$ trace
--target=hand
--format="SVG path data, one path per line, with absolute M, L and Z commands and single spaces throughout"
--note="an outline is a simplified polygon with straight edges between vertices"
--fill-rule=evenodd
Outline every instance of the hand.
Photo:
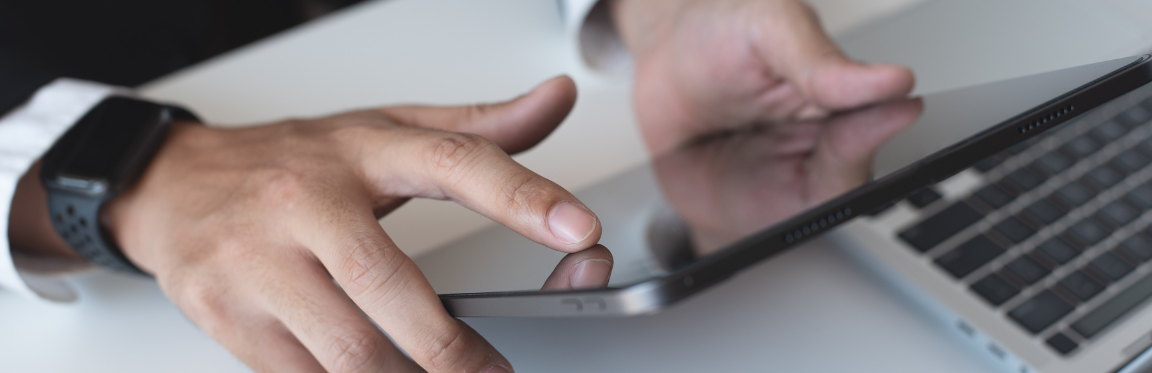
M 691 145 L 659 158 L 654 164 L 657 179 L 669 203 L 689 228 L 694 256 L 704 255 L 862 185 L 870 179 L 873 156 L 888 139 L 915 122 L 922 110 L 921 100 L 915 99 L 894 102 L 832 117 L 826 120 L 776 124 L 716 137 Z
M 907 96 L 913 84 L 912 73 L 905 68 L 893 65 L 857 63 L 847 59 L 823 31 L 815 14 L 802 2 L 793 0 L 612 0 L 610 13 L 623 40 L 633 54 L 636 66 L 634 101 L 642 132 L 652 153 L 662 154 L 698 136 L 719 131 L 738 129 L 759 123 L 802 120 L 822 117 L 832 112 L 850 109 Z
M 602 246 L 594 246 L 602 232 L 597 217 L 569 192 L 517 163 L 505 153 L 525 150 L 540 141 L 560 123 L 575 102 L 575 85 L 566 76 L 548 81 L 526 95 L 505 104 L 447 108 L 407 106 L 367 110 L 311 120 L 297 120 L 239 129 L 222 129 L 190 124 L 175 124 L 168 139 L 136 186 L 106 206 L 104 223 L 129 258 L 142 269 L 155 275 L 165 293 L 197 324 L 253 369 L 270 372 L 305 371 L 360 372 L 365 371 L 510 372 L 510 363 L 467 324 L 450 317 L 417 266 L 394 244 L 376 220 L 412 197 L 449 199 L 480 213 L 547 247 L 569 253 L 545 287 L 557 289 L 606 285 L 612 257 Z M 411 361 L 397 349 L 380 328 L 411 356 Z

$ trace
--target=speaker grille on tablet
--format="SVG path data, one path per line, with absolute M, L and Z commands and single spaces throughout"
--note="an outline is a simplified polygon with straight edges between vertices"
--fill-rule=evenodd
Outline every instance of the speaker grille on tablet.
M 1035 119 L 1030 123 L 1024 126 L 1020 127 L 1019 132 L 1023 134 L 1039 127 L 1071 113 L 1075 110 L 1075 106 L 1071 105 L 1067 105 L 1063 107 L 1041 116 Z
M 790 243 L 813 234 L 844 220 L 852 214 L 852 208 L 845 208 L 818 219 L 816 219 L 796 229 L 792 232 L 785 234 L 784 241 Z

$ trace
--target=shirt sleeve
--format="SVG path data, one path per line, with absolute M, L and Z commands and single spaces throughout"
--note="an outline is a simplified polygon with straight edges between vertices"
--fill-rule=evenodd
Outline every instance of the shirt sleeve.
M 632 67 L 632 59 L 626 47 L 621 40 L 617 31 L 610 17 L 606 0 L 562 0 L 562 9 L 567 32 L 583 61 L 586 66 L 595 71 L 607 74 L 620 74 L 630 72 Z
M 0 234 L 0 287 L 23 295 L 64 302 L 75 300 L 75 294 L 67 284 L 55 278 L 17 269 L 7 234 L 8 221 L 12 202 L 18 181 L 43 154 L 77 121 L 88 111 L 107 96 L 117 91 L 116 87 L 60 77 L 36 91 L 28 101 L 0 117 L 0 227 L 4 227 L 4 234 Z

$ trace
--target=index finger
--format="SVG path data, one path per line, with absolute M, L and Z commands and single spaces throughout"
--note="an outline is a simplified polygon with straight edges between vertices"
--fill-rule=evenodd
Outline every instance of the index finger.
M 359 165 L 369 189 L 378 200 L 388 196 L 420 197 L 452 200 L 495 221 L 540 244 L 563 252 L 576 252 L 587 248 L 599 241 L 602 229 L 596 215 L 567 190 L 519 164 L 492 142 L 476 135 L 400 127 L 389 129 L 381 134 L 372 134 L 356 140 L 358 149 L 350 154 Z

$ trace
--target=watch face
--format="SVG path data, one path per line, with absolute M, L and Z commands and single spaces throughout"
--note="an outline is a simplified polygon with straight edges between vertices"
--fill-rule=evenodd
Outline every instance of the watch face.
M 151 154 L 144 155 L 149 138 L 155 135 L 154 131 L 164 115 L 162 107 L 152 103 L 128 98 L 112 97 L 104 101 L 85 115 L 58 145 L 64 145 L 51 161 L 54 177 L 61 186 L 86 189 L 85 183 L 114 184 L 138 163 L 147 161 Z

